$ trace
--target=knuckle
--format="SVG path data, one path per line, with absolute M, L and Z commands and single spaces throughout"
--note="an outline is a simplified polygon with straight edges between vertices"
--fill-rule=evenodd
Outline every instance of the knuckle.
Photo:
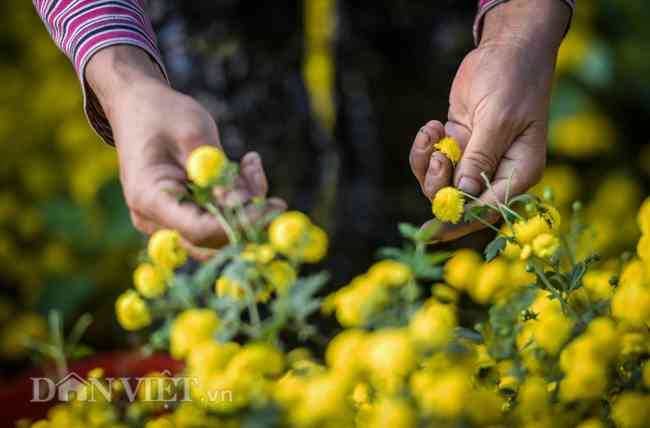
M 480 151 L 470 151 L 465 154 L 463 160 L 467 163 L 472 165 L 480 172 L 484 172 L 487 174 L 491 174 L 496 168 L 498 161 L 494 155 Z

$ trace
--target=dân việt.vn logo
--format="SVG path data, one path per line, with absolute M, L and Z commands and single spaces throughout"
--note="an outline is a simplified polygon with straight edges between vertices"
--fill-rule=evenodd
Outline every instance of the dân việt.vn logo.
M 47 377 L 31 377 L 32 385 L 32 393 L 31 402 L 38 402 L 57 401 L 66 402 L 75 400 L 92 402 L 97 401 L 112 401 L 116 399 L 125 399 L 131 402 L 136 400 L 155 402 L 174 402 L 191 401 L 190 391 L 193 386 L 199 385 L 199 381 L 196 377 L 180 376 L 172 376 L 170 371 L 162 371 L 159 376 L 131 377 L 105 377 L 101 378 L 91 377 L 86 379 L 74 372 L 69 373 L 57 382 Z M 203 399 L 213 402 L 233 402 L 232 390 L 208 390 Z

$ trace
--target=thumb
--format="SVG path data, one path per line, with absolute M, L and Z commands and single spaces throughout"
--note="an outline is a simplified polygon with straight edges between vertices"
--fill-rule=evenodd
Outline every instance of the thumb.
M 497 168 L 502 157 L 506 152 L 509 145 L 508 141 L 499 127 L 487 125 L 485 126 L 478 126 L 472 130 L 472 134 L 456 169 L 454 177 L 454 182 L 457 188 L 469 194 L 476 196 L 480 195 L 486 187 L 481 174 L 485 173 L 490 180 Z

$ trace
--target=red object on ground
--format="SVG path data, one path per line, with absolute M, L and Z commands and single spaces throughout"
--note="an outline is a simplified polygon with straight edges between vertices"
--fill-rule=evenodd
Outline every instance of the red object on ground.
M 153 371 L 163 371 L 167 370 L 173 374 L 180 372 L 183 368 L 183 363 L 170 357 L 166 354 L 155 354 L 146 356 L 138 352 L 115 351 L 98 354 L 82 360 L 72 362 L 68 370 L 85 378 L 89 371 L 97 367 L 103 368 L 107 377 L 141 377 Z M 59 402 L 55 400 L 44 402 L 31 402 L 33 393 L 33 384 L 30 378 L 37 377 L 44 377 L 43 369 L 32 369 L 0 385 L 0 427 L 14 427 L 16 421 L 22 418 L 28 418 L 34 420 L 45 417 L 48 410 Z

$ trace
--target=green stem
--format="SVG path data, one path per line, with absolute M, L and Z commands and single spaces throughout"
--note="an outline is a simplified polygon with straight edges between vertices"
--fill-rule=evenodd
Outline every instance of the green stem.
M 501 233 L 501 231 L 492 224 L 488 222 L 476 215 L 470 212 L 469 211 L 469 215 L 477 221 L 489 228 L 497 233 Z
M 540 269 L 538 264 L 533 262 L 533 266 L 537 275 L 541 278 L 542 281 L 550 292 L 556 296 L 560 302 L 562 308 L 564 313 L 574 318 L 577 318 L 577 316 L 571 308 L 562 295 L 550 282 L 546 276 L 542 269 Z
M 252 288 L 248 282 L 244 280 L 243 285 L 244 289 L 247 295 L 247 307 L 254 332 L 256 339 L 261 333 L 261 318 L 259 314 L 257 306 L 255 302 L 255 296 Z
M 239 240 L 237 235 L 228 222 L 219 208 L 215 206 L 211 201 L 204 206 L 208 211 L 215 216 L 221 225 L 225 232 L 231 244 L 237 244 Z

